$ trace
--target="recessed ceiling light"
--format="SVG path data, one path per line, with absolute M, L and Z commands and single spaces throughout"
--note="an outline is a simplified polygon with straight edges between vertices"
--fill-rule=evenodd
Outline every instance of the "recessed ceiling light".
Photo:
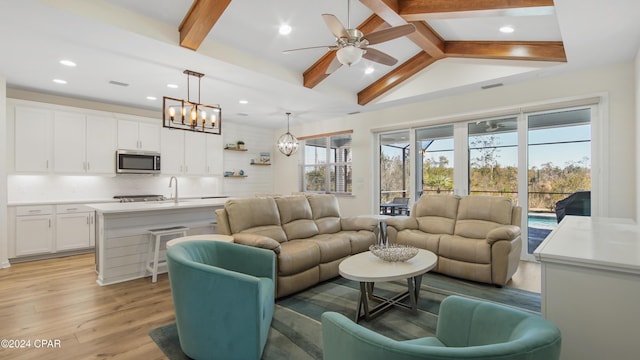
M 239 100 L 239 103 L 242 104 L 248 104 L 248 100 Z
M 374 68 L 371 66 L 370 66 L 366 68 L 364 72 L 368 75 L 368 74 L 372 74 L 374 72 Z
M 178 88 L 178 85 L 174 84 L 167 84 L 167 87 L 170 88 L 174 89 Z
M 504 26 L 500 28 L 499 31 L 506 34 L 508 33 L 512 33 L 514 32 L 514 28 L 511 26 Z
M 292 29 L 290 25 L 286 24 L 281 24 L 279 28 L 279 33 L 282 35 L 287 35 L 291 33 Z
M 53 82 L 59 84 L 67 84 L 67 81 L 66 80 L 58 79 L 53 79 Z
M 153 96 L 147 96 L 146 99 L 151 100 L 157 100 L 157 98 Z
M 59 63 L 65 66 L 72 67 L 73 67 L 77 66 L 76 63 L 70 60 L 61 60 Z

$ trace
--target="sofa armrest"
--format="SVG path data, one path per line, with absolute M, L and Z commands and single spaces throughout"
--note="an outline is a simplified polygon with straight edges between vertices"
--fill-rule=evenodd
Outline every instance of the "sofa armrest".
M 504 225 L 506 226 L 501 226 L 494 229 L 488 232 L 486 239 L 489 244 L 492 244 L 497 241 L 502 240 L 506 240 L 510 241 L 520 236 L 520 227 L 512 225 Z
M 385 220 L 386 225 L 394 228 L 398 232 L 405 229 L 418 229 L 418 225 L 416 217 L 410 217 L 398 216 L 396 217 L 392 217 Z
M 372 217 L 361 216 L 363 217 L 349 217 L 340 219 L 341 227 L 342 231 L 354 231 L 365 230 L 373 232 L 376 232 L 378 227 L 378 220 Z
M 237 233 L 232 235 L 235 243 L 261 248 L 272 250 L 277 254 L 280 254 L 280 243 L 273 239 L 262 235 L 251 233 Z

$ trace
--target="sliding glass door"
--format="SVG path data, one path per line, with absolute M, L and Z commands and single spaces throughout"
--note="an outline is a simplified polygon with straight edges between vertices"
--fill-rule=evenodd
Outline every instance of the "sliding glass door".
M 565 213 L 576 215 L 590 215 L 591 165 L 591 108 L 550 112 L 527 115 L 528 127 L 527 135 L 528 139 L 527 195 L 527 253 L 531 255 L 537 247 L 555 227 Z
M 416 132 L 416 148 L 417 152 L 416 159 L 417 175 L 416 184 L 418 197 L 423 194 L 452 194 L 454 187 L 454 126 L 450 124 L 446 125 L 417 129 Z

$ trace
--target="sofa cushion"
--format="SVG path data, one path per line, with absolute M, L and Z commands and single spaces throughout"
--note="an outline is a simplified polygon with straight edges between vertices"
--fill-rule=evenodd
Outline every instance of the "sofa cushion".
M 341 226 L 339 204 L 337 199 L 334 195 L 318 194 L 306 195 L 312 211 L 312 215 L 318 227 L 319 233 L 324 234 L 332 234 L 341 231 Z
M 470 238 L 454 235 L 442 235 L 440 238 L 438 250 L 438 255 L 451 259 L 472 263 L 476 263 L 487 264 L 491 263 L 491 247 L 485 239 L 480 239 Z
M 279 197 L 275 199 L 280 215 L 280 221 L 288 239 L 302 239 L 311 237 L 319 233 L 318 228 L 312 217 L 311 207 L 305 195 L 295 195 L 293 196 L 287 196 Z
M 281 244 L 280 253 L 277 258 L 278 275 L 290 275 L 302 272 L 313 267 L 317 267 L 320 262 L 320 249 L 316 243 L 308 240 L 291 240 Z
M 484 239 L 490 231 L 502 225 L 507 225 L 511 224 L 511 220 L 513 205 L 511 199 L 506 197 L 484 196 L 467 196 L 460 200 L 455 228 L 455 234 L 465 237 Z
M 320 248 L 320 263 L 327 263 L 342 258 L 351 254 L 351 245 L 349 236 L 347 234 L 340 233 L 336 234 L 321 234 L 305 240 L 314 242 Z
M 425 233 L 419 230 L 406 229 L 397 233 L 395 242 L 398 244 L 408 245 L 427 250 L 438 254 L 440 234 L 431 234 Z
M 342 231 L 341 234 L 348 235 L 350 240 L 351 246 L 351 254 L 357 254 L 368 250 L 371 245 L 375 245 L 377 242 L 377 237 L 376 233 L 370 231 L 362 230 L 357 231 Z
M 278 209 L 275 200 L 272 198 L 262 197 L 264 198 L 250 198 L 234 199 L 228 200 L 225 204 L 230 229 L 232 234 L 245 231 L 270 237 L 279 242 L 287 241 L 286 236 L 280 225 L 280 218 Z
M 453 234 L 456 222 L 456 218 L 460 197 L 453 195 L 423 195 L 416 204 L 412 216 L 415 216 L 418 224 L 418 229 L 426 233 L 439 234 Z

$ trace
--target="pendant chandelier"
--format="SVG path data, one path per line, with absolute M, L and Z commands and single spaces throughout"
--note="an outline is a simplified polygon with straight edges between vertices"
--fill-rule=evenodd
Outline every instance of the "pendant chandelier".
M 291 112 L 287 112 L 287 132 L 281 136 L 278 140 L 277 145 L 280 152 L 287 156 L 291 155 L 297 151 L 299 144 L 298 140 L 294 135 L 290 133 L 289 128 L 289 124 Z
M 168 97 L 163 97 L 163 127 L 170 128 L 221 135 L 221 109 L 219 105 L 208 105 L 200 103 L 200 82 L 204 74 L 185 69 L 183 73 L 187 75 L 187 100 Z M 192 101 L 190 97 L 190 77 L 198 77 L 198 97 L 197 102 Z

